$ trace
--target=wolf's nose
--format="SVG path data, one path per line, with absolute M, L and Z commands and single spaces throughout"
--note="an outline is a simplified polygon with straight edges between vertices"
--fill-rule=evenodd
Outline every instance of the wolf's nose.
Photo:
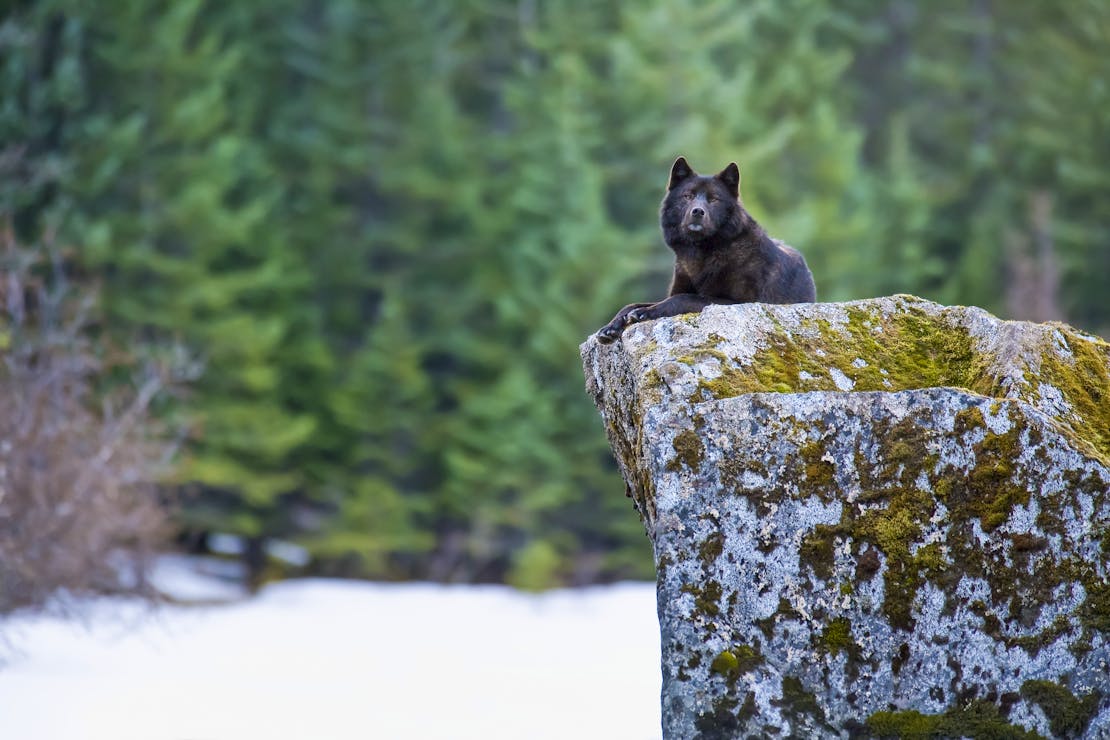
M 705 210 L 699 207 L 692 208 L 691 215 L 695 218 L 702 218 L 705 214 Z

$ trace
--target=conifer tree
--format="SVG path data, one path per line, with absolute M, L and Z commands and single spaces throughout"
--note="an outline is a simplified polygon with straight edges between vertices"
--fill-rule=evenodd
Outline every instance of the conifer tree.
M 206 370 L 193 389 L 188 414 L 195 435 L 179 477 L 194 492 L 184 506 L 187 523 L 202 530 L 231 531 L 257 543 L 288 528 L 281 497 L 302 491 L 306 473 L 293 461 L 317 426 L 311 409 L 298 404 L 299 385 L 312 371 L 313 326 L 307 272 L 301 255 L 273 225 L 272 214 L 283 198 L 283 187 L 255 130 L 254 106 L 263 97 L 242 80 L 243 63 L 256 50 L 201 1 L 170 3 L 104 4 L 91 13 L 79 5 L 65 9 L 81 20 L 91 91 L 79 125 L 70 127 L 65 145 L 75 164 L 68 191 L 82 207 L 68 228 L 80 236 L 83 262 L 105 279 L 105 306 L 112 323 L 153 339 L 176 338 L 198 351 Z

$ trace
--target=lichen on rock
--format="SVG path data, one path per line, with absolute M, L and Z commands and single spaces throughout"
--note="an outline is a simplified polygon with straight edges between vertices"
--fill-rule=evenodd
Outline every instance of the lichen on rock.
M 665 737 L 750 737 L 960 736 L 1031 737 L 1106 737 L 1110 729 L 1110 344 L 1063 325 L 1002 321 L 977 308 L 940 306 L 908 295 L 842 304 L 713 306 L 698 314 L 635 325 L 609 347 L 587 340 L 582 349 L 588 388 L 605 420 L 610 442 L 656 551 L 664 665 L 663 710 Z

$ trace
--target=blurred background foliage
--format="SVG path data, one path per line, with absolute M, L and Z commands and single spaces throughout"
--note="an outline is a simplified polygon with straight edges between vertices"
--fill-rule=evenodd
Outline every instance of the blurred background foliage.
M 71 282 L 98 289 L 101 335 L 142 347 L 185 346 L 205 365 L 183 400 L 164 403 L 159 413 L 190 435 L 164 491 L 179 491 L 178 541 L 201 550 L 214 532 L 239 536 L 256 580 L 275 574 L 266 543 L 295 541 L 313 555 L 306 572 L 391 579 L 505 581 L 528 588 L 651 576 L 650 551 L 610 457 L 600 422 L 584 391 L 576 346 L 625 303 L 664 295 L 671 259 L 658 234 L 657 211 L 669 165 L 681 153 L 705 173 L 739 161 L 745 204 L 770 232 L 805 251 L 824 301 L 908 292 L 944 302 L 977 304 L 1010 318 L 1063 319 L 1096 333 L 1110 328 L 1110 5 L 1104 2 L 845 0 L 574 2 L 567 0 L 275 0 L 271 2 L 12 0 L 0 3 L 0 217 L 25 244 L 48 232 L 65 245 Z

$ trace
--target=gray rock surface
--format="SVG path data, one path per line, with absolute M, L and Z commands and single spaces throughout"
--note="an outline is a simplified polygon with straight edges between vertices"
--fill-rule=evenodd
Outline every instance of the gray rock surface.
M 976 308 L 944 307 L 907 295 L 841 304 L 714 306 L 701 313 L 632 326 L 613 346 L 589 340 L 581 346 L 586 379 L 655 552 L 663 659 L 663 730 L 666 738 L 797 737 L 1110 737 L 1110 344 L 1062 325 L 1004 322 Z

